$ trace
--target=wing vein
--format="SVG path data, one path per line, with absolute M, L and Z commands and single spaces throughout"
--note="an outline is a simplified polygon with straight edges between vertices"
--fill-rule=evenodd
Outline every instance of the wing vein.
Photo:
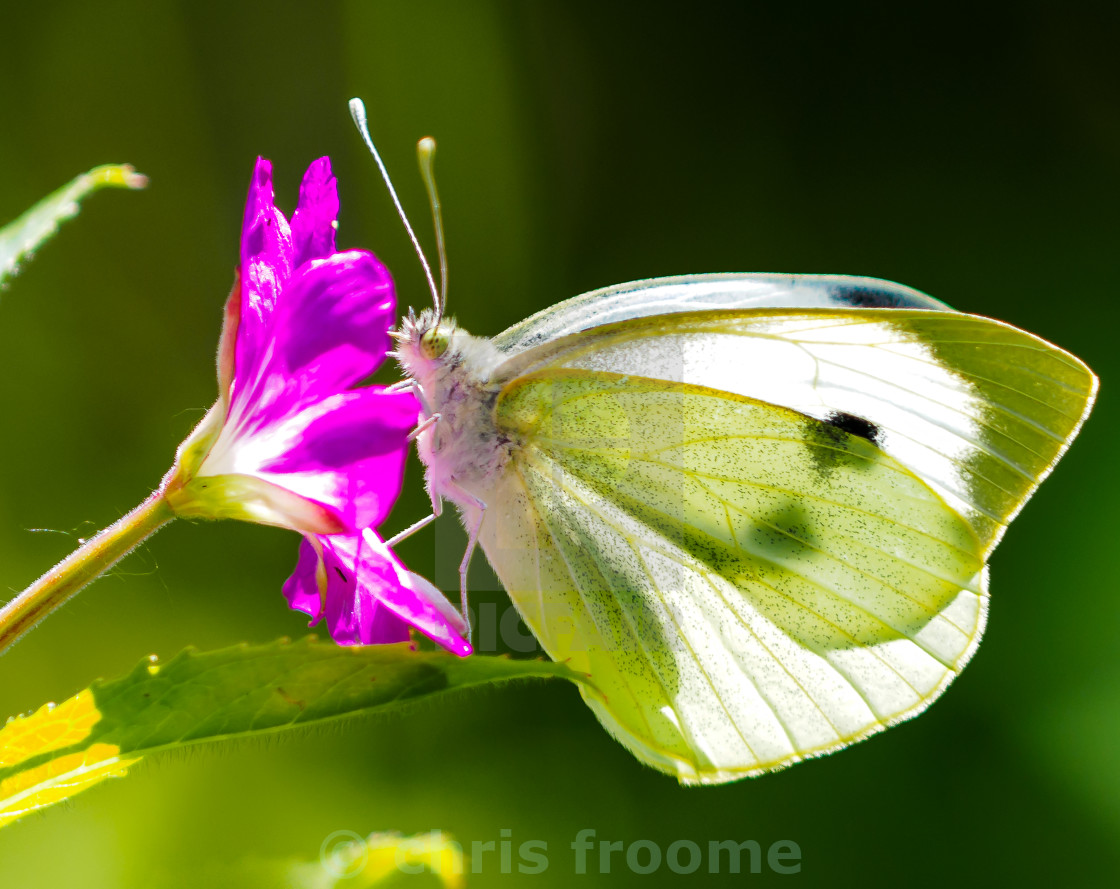
M 639 550 L 632 541 L 628 540 L 630 547 L 641 565 L 652 587 L 657 593 L 664 609 L 687 648 L 691 657 L 704 678 L 723 711 L 750 754 L 758 763 L 762 758 L 757 755 L 724 702 L 709 673 L 672 610 L 666 605 L 662 591 L 658 588 L 650 570 Z M 789 731 L 772 705 L 762 692 L 754 677 L 749 675 L 737 659 L 732 658 L 739 670 L 751 682 L 759 696 L 770 708 L 777 722 L 786 734 L 792 749 L 796 751 L 797 745 Z

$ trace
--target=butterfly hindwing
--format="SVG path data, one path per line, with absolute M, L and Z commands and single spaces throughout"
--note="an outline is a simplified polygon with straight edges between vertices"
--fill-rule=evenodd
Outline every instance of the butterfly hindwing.
M 519 609 L 550 655 L 590 674 L 598 691 L 584 694 L 605 725 L 643 760 L 686 781 L 720 781 L 752 774 L 840 747 L 922 709 L 961 668 L 978 641 L 985 614 L 983 544 L 973 526 L 920 478 L 877 446 L 874 425 L 839 412 L 826 420 L 726 391 L 663 379 L 554 365 L 510 380 L 494 405 L 497 427 L 517 445 L 481 532 L 484 549 Z

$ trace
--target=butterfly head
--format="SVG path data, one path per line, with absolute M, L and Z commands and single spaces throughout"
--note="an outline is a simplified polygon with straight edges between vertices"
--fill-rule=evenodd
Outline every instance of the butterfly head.
M 484 381 L 490 378 L 493 370 L 501 363 L 503 356 L 487 339 L 473 336 L 447 317 L 439 317 L 435 309 L 426 309 L 418 315 L 410 311 L 393 335 L 397 342 L 396 350 L 392 353 L 407 375 L 418 382 L 426 390 L 437 391 L 441 385 L 452 386 Z
M 434 309 L 427 309 L 417 315 L 411 311 L 402 321 L 399 329 L 393 335 L 397 342 L 397 348 L 393 354 L 407 374 L 417 380 L 428 378 L 440 368 L 454 366 L 460 362 L 456 341 L 462 333 L 452 319 L 439 319 Z

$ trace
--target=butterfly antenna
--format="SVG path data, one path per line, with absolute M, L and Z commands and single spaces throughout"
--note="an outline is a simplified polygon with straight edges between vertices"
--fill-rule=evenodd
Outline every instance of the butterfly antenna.
M 445 236 L 440 203 L 433 167 L 436 148 L 436 141 L 431 137 L 425 137 L 419 141 L 417 149 L 421 173 L 429 198 L 435 231 L 440 271 L 440 294 L 437 306 L 437 324 L 442 318 L 447 304 L 448 270 Z
M 354 122 L 377 165 L 399 216 L 406 230 L 423 268 L 437 313 L 442 318 L 442 306 L 431 268 L 394 188 L 385 165 L 369 133 L 365 106 L 360 98 L 352 98 L 349 103 L 350 112 Z

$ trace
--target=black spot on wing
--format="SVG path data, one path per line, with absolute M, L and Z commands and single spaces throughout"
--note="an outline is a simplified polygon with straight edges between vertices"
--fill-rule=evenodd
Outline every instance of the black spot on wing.
M 864 418 L 843 411 L 833 411 L 826 416 L 825 421 L 829 425 L 853 435 L 857 436 L 877 445 L 881 443 L 881 429 L 874 423 Z
M 881 435 L 880 427 L 868 420 L 846 412 L 832 411 L 822 420 L 806 418 L 805 431 L 808 454 L 813 467 L 821 478 L 827 478 L 835 468 L 842 466 L 863 467 L 870 466 L 865 446 L 859 446 L 858 440 L 862 439 L 877 446 Z

